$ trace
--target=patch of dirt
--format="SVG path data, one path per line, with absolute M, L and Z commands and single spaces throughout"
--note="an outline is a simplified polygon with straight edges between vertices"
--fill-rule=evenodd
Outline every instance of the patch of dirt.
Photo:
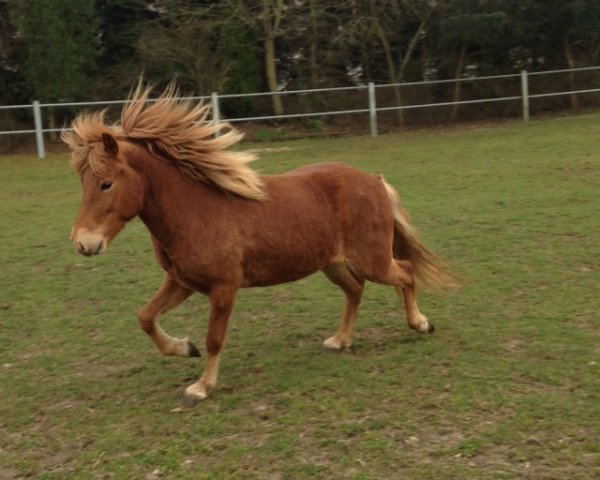
M 17 470 L 8 467 L 0 466 L 0 479 L 6 480 L 10 480 L 19 478 Z
M 20 445 L 18 452 L 19 458 L 26 460 L 33 466 L 28 471 L 20 472 L 8 466 L 0 465 L 0 479 L 18 479 L 35 477 L 37 473 L 58 474 L 56 478 L 69 478 L 69 473 L 75 471 L 71 463 L 80 449 L 73 438 L 73 443 L 66 444 L 62 441 L 59 448 L 49 446 L 53 443 L 45 440 L 60 438 L 56 427 L 48 426 L 47 417 L 44 411 L 40 411 L 33 418 L 28 429 L 12 433 L 2 432 L 2 437 L 7 440 L 9 445 L 13 444 Z M 36 446 L 28 446 L 31 441 Z M 57 404 L 57 409 L 64 407 Z
M 128 376 L 127 372 L 131 371 L 131 366 L 123 363 L 106 363 L 100 355 L 94 355 L 77 362 L 72 365 L 76 373 L 74 374 L 78 377 L 102 378 L 107 377 L 123 377 Z
M 502 346 L 506 352 L 506 353 L 511 354 L 515 354 L 523 352 L 525 348 L 526 343 L 527 343 L 525 339 L 521 338 L 514 338 L 506 341 L 502 344 Z
M 57 403 L 48 407 L 47 411 L 51 412 L 55 412 L 67 410 L 77 407 L 83 404 L 84 402 L 74 399 L 64 399 Z
M 287 304 L 291 302 L 294 298 L 293 294 L 287 291 L 281 290 L 272 292 L 269 296 L 270 303 L 281 304 Z

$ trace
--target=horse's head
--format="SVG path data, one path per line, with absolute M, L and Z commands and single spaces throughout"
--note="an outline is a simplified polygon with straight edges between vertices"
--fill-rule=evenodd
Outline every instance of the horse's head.
M 127 222 L 139 214 L 144 201 L 145 190 L 142 176 L 129 165 L 124 155 L 127 145 L 119 142 L 111 133 L 102 133 L 102 142 L 97 142 L 88 149 L 87 154 L 88 158 L 80 159 L 80 164 L 85 167 L 78 169 L 83 189 L 83 196 L 78 216 L 71 231 L 71 239 L 80 254 L 87 256 L 96 255 L 105 252 L 111 240 L 120 232 Z

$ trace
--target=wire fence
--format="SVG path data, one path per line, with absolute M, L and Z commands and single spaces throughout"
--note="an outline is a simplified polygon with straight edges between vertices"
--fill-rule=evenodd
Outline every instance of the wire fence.
M 224 120 L 234 123 L 266 122 L 280 120 L 316 118 L 329 118 L 353 115 L 367 115 L 370 134 L 374 136 L 378 135 L 380 123 L 404 126 L 408 115 L 413 115 L 411 123 L 433 121 L 440 118 L 440 109 L 451 107 L 450 115 L 445 117 L 451 121 L 460 120 L 459 108 L 463 118 L 479 118 L 482 114 L 481 105 L 489 105 L 494 109 L 493 116 L 515 117 L 519 115 L 526 123 L 530 118 L 532 101 L 543 98 L 544 102 L 536 105 L 535 112 L 579 106 L 586 97 L 585 106 L 600 106 L 600 66 L 535 72 L 522 71 L 516 74 L 445 79 L 414 82 L 360 85 L 345 87 L 269 92 L 222 94 L 215 92 L 208 96 L 182 97 L 192 101 L 210 101 L 215 123 Z M 64 130 L 43 124 L 44 113 L 68 109 L 71 117 L 86 108 L 95 107 L 109 108 L 124 104 L 125 100 L 51 103 L 41 103 L 36 100 L 31 104 L 0 106 L 0 112 L 14 110 L 22 112 L 21 117 L 29 117 L 31 128 L 17 128 L 0 131 L 0 136 L 11 135 L 35 134 L 38 158 L 45 158 L 44 135 Z M 270 100 L 273 95 L 286 96 L 286 113 L 275 115 L 270 112 Z M 253 102 L 246 115 L 239 115 L 241 102 Z M 586 77 L 576 81 L 575 74 Z

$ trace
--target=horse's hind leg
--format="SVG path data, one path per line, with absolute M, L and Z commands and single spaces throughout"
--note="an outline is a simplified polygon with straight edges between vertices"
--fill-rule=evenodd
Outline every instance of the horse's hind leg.
M 193 290 L 185 288 L 179 284 L 171 277 L 167 275 L 159 289 L 144 307 L 139 311 L 138 316 L 140 327 L 149 335 L 163 355 L 169 356 L 172 355 L 186 357 L 198 357 L 200 354 L 196 347 L 186 338 L 182 339 L 173 338 L 165 333 L 158 323 L 158 315 L 164 313 L 180 304 L 192 294 Z
M 330 350 L 342 350 L 351 346 L 351 339 L 358 310 L 364 286 L 364 280 L 357 278 L 352 272 L 347 264 L 343 263 L 337 263 L 329 265 L 323 269 L 324 274 L 334 283 L 342 288 L 346 296 L 346 306 L 344 314 L 336 334 L 323 342 L 323 348 Z
M 415 283 L 412 262 L 405 260 L 400 260 L 392 259 L 388 273 L 382 279 L 373 279 L 381 283 L 393 285 L 399 297 L 403 296 L 406 311 L 407 321 L 409 327 L 421 333 L 430 333 L 434 331 L 434 327 L 427 317 L 420 312 L 416 300 Z

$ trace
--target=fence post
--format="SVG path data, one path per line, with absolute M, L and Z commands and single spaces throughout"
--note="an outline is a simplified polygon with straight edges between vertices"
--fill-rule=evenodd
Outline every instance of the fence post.
M 35 129 L 36 141 L 38 158 L 42 159 L 45 158 L 45 151 L 43 133 L 43 129 L 41 111 L 39 101 L 35 100 L 33 103 L 33 109 Z
M 373 82 L 369 82 L 368 85 L 369 114 L 370 122 L 370 132 L 372 137 L 376 137 L 378 133 L 377 130 L 377 118 L 376 105 L 375 86 Z
M 213 117 L 213 123 L 215 124 L 219 124 L 220 122 L 220 113 L 218 93 L 216 92 L 212 92 L 211 95 L 211 101 Z M 220 136 L 220 132 L 218 131 L 214 133 L 215 137 L 219 137 Z
M 528 80 L 528 72 L 525 70 L 521 70 L 521 81 L 522 103 L 522 112 L 523 120 L 526 124 L 529 120 L 529 103 Z

